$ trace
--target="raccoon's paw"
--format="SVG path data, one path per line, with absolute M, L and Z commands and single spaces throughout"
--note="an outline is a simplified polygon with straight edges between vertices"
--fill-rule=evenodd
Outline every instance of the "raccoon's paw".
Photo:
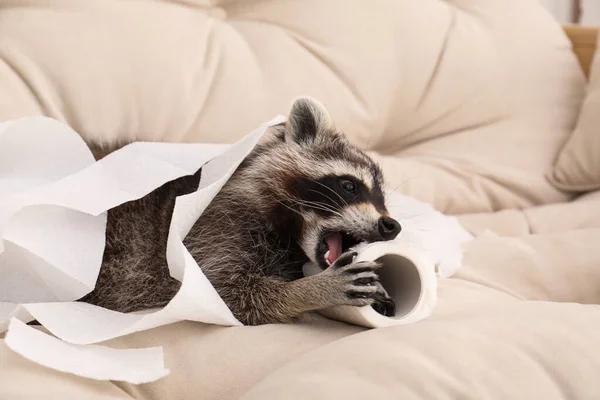
M 376 285 L 379 288 L 375 296 L 375 301 L 372 305 L 373 309 L 380 314 L 389 317 L 395 316 L 396 312 L 396 308 L 394 300 L 390 296 L 380 282 L 377 282 Z
M 356 252 L 348 252 L 341 255 L 325 272 L 329 279 L 328 288 L 335 304 L 340 305 L 364 306 L 373 304 L 376 300 L 380 285 L 378 285 L 378 276 L 375 271 L 382 266 L 380 263 L 368 261 L 358 262 L 353 262 Z

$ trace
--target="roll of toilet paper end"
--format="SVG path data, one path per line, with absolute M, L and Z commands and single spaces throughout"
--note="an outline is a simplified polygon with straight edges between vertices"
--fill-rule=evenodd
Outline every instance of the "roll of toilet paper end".
M 409 244 L 394 242 L 377 242 L 369 244 L 362 244 L 352 249 L 358 252 L 354 262 L 379 260 L 383 265 L 378 271 L 380 282 L 396 304 L 396 315 L 392 317 L 387 317 L 377 312 L 370 306 L 359 307 L 345 306 L 339 306 L 318 310 L 323 315 L 332 319 L 370 328 L 375 328 L 414 323 L 428 317 L 432 312 L 437 301 L 437 278 L 434 260 L 422 250 Z M 315 275 L 323 271 L 320 267 L 312 263 L 306 263 L 302 269 L 305 276 Z

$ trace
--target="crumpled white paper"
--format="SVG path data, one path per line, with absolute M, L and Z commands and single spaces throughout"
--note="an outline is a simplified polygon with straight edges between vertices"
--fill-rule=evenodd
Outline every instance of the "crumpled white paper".
M 462 265 L 464 244 L 473 240 L 473 236 L 462 226 L 456 217 L 445 215 L 434 209 L 432 205 L 418 200 L 412 197 L 391 191 L 387 191 L 386 196 L 386 205 L 391 216 L 398 220 L 402 227 L 402 231 L 393 242 L 418 247 L 432 258 L 437 267 L 437 273 L 440 278 L 446 278 L 452 276 Z
M 163 363 L 163 353 L 160 347 L 141 349 L 114 349 L 103 346 L 89 345 L 84 346 L 68 344 L 52 337 L 36 329 L 29 327 L 18 319 L 12 319 L 5 340 L 6 345 L 16 352 L 41 365 L 67 373 L 79 371 L 78 375 L 89 376 L 104 380 L 122 380 L 123 371 L 127 371 L 128 381 L 135 384 L 147 383 L 169 374 L 169 370 L 161 367 Z M 148 369 L 148 365 L 157 367 Z
M 0 333 L 8 329 L 5 344 L 24 357 L 47 367 L 94 379 L 108 379 L 140 383 L 159 379 L 169 372 L 164 368 L 161 348 L 121 350 L 89 345 L 131 333 L 183 320 L 189 320 L 226 325 L 240 325 L 181 242 L 191 227 L 245 157 L 249 154 L 268 127 L 283 122 L 285 117 L 279 116 L 232 145 L 210 144 L 133 143 L 96 162 L 80 136 L 64 124 L 45 117 L 25 118 L 0 124 L 0 266 Z M 177 198 L 168 238 L 167 257 L 171 275 L 182 282 L 180 290 L 168 305 L 158 311 L 125 314 L 73 301 L 92 291 L 99 272 L 105 243 L 106 211 L 125 202 L 140 198 L 168 181 L 197 172 L 200 167 L 204 168 L 197 192 Z M 47 335 L 23 323 L 35 319 L 56 337 Z

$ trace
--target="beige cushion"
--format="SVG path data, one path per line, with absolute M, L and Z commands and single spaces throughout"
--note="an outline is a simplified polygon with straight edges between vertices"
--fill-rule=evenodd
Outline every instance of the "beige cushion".
M 110 345 L 120 347 L 165 346 L 166 367 L 172 369 L 172 375 L 156 382 L 138 386 L 116 382 L 97 382 L 59 373 L 36 366 L 12 353 L 0 341 L 0 398 L 69 398 L 118 399 L 131 397 L 138 399 L 301 399 L 314 398 L 441 399 L 524 398 L 533 400 L 564 399 L 563 400 L 596 398 L 600 355 L 596 350 L 600 345 L 600 307 L 596 304 L 600 303 L 600 254 L 597 250 L 600 221 L 585 228 L 557 233 L 521 234 L 514 237 L 481 237 L 467 245 L 464 266 L 455 277 L 440 281 L 438 305 L 429 319 L 413 325 L 366 330 L 335 322 L 308 318 L 301 324 L 227 328 L 188 322 L 170 325 L 112 340 Z M 600 199 L 586 201 L 590 215 L 600 214 Z M 552 215 L 566 219 L 572 211 L 566 206 L 553 210 Z
M 152 0 L 12 0 L 0 8 L 0 120 L 41 113 L 67 121 L 89 141 L 115 142 L 134 139 L 180 141 L 233 141 L 276 113 L 286 112 L 292 97 L 307 94 L 322 100 L 353 141 L 376 152 L 392 187 L 427 201 L 448 212 L 467 213 L 461 221 L 478 233 L 491 229 L 511 237 L 483 236 L 468 245 L 464 266 L 456 277 L 440 282 L 438 306 L 431 318 L 414 325 L 369 331 L 309 316 L 302 324 L 225 328 L 188 322 L 166 326 L 116 339 L 108 344 L 118 347 L 164 346 L 166 363 L 173 375 L 140 387 L 117 382 L 97 382 L 48 370 L 16 356 L 0 341 L 0 398 L 180 399 L 363 398 L 469 398 L 584 399 L 598 396 L 600 310 L 596 304 L 600 302 L 600 254 L 598 250 L 600 198 L 593 195 L 575 203 L 548 205 L 570 198 L 548 182 L 545 176 L 575 124 L 583 96 L 584 78 L 562 30 L 535 0 L 439 0 L 372 2 L 353 0 L 256 1 Z
M 517 238 L 494 238 L 478 239 L 469 246 L 465 266 L 456 277 L 442 282 L 438 307 L 431 318 L 418 324 L 367 331 L 321 347 L 297 358 L 265 378 L 245 396 L 245 400 L 280 398 L 293 399 L 321 398 L 434 399 L 458 398 L 463 399 L 585 399 L 597 397 L 597 375 L 600 370 L 600 356 L 594 349 L 600 346 L 600 307 L 569 302 L 599 303 L 600 255 L 596 249 L 600 228 L 559 234 L 525 236 Z
M 600 190 L 596 190 L 596 191 L 589 192 L 582 195 L 577 198 L 576 201 L 581 202 L 600 199 Z
M 172 372 L 169 376 L 151 384 L 134 385 L 118 382 L 99 382 L 53 371 L 36 365 L 14 353 L 0 340 L 0 399 L 80 399 L 113 399 L 130 398 L 127 394 L 137 399 L 239 399 L 254 384 L 266 375 L 276 370 L 289 361 L 306 352 L 346 336 L 361 332 L 361 328 L 325 319 L 321 317 L 308 315 L 300 323 L 293 325 L 267 325 L 255 327 L 223 327 L 192 322 L 183 322 L 165 326 L 109 341 L 108 346 L 131 348 L 165 346 L 165 363 Z M 30 381 L 41 382 L 40 385 L 26 385 Z
M 559 155 L 551 175 L 552 181 L 558 188 L 573 191 L 588 191 L 600 188 L 600 51 L 597 51 L 592 66 L 589 87 L 576 128 Z
M 562 29 L 536 1 L 390 1 L 376 4 L 361 0 L 251 1 L 49 0 L 15 0 L 0 8 L 0 120 L 41 113 L 66 121 L 88 140 L 111 143 L 133 140 L 232 142 L 277 113 L 286 113 L 294 96 L 310 95 L 325 103 L 338 125 L 357 144 L 378 152 L 390 185 L 453 213 L 480 212 L 566 200 L 567 196 L 549 184 L 545 176 L 575 122 L 583 95 L 584 77 Z
M 491 233 L 501 236 L 520 236 L 529 234 L 552 233 L 557 233 L 576 230 L 600 227 L 600 190 L 584 195 L 569 203 L 542 205 L 525 209 L 526 210 L 509 209 L 491 213 L 467 214 L 459 216 L 460 223 L 475 236 Z
M 492 309 L 473 318 L 462 316 L 449 317 L 443 322 L 431 321 L 425 329 L 416 326 L 394 327 L 352 336 L 307 354 L 269 376 L 253 388 L 243 399 L 248 400 L 277 399 L 335 399 L 339 398 L 358 399 L 512 399 L 551 400 L 591 399 L 597 397 L 597 373 L 600 368 L 600 362 L 593 349 L 600 345 L 600 339 L 595 331 L 600 325 L 600 313 L 596 307 L 567 304 L 535 303 L 531 304 L 516 301 L 505 304 L 503 310 Z

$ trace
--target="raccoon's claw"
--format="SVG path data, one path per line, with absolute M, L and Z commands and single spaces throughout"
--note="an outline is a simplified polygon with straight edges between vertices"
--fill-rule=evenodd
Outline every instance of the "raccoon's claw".
M 346 266 L 350 264 L 351 264 L 354 259 L 354 258 L 358 253 L 353 251 L 349 251 L 344 253 L 331 265 L 331 267 L 336 268 L 338 268 Z
M 377 282 L 376 278 L 372 277 L 362 277 L 364 278 L 359 278 L 354 281 L 355 284 L 358 285 L 373 285 Z
M 383 289 L 379 282 L 379 277 L 375 271 L 382 266 L 379 262 L 367 261 L 355 262 L 354 260 L 357 254 L 355 251 L 349 251 L 344 253 L 330 266 L 321 273 L 315 276 L 315 279 L 323 280 L 319 286 L 324 291 L 318 296 L 324 300 L 324 307 L 341 305 L 358 306 L 356 307 L 371 305 L 377 300 L 377 296 Z
M 377 294 L 375 296 L 375 301 L 372 305 L 373 309 L 377 312 L 385 316 L 390 317 L 395 316 L 396 312 L 396 308 L 394 300 L 390 296 L 380 282 L 377 282 L 376 285 L 378 288 Z
M 377 312 L 387 317 L 393 317 L 396 313 L 396 309 L 394 301 L 390 297 L 378 299 L 372 304 L 373 309 Z
M 330 305 L 339 305 L 364 306 L 373 304 L 381 286 L 378 282 L 378 276 L 375 271 L 381 266 L 379 263 L 370 261 L 358 262 L 353 262 L 357 252 L 346 252 L 336 260 L 337 261 L 322 274 L 321 279 L 327 279 L 327 283 L 322 287 L 327 288 L 327 296 L 330 300 Z

